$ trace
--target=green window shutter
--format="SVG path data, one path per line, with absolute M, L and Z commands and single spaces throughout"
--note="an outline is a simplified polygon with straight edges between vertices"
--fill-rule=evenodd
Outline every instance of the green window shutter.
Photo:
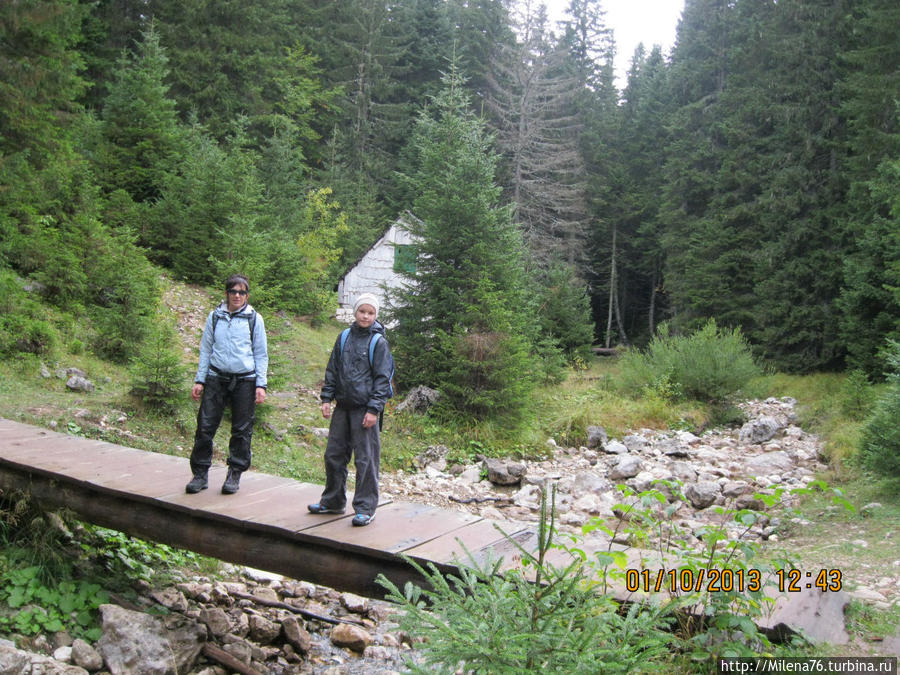
M 395 245 L 395 250 L 393 268 L 395 272 L 409 276 L 414 276 L 416 271 L 416 251 L 414 245 Z

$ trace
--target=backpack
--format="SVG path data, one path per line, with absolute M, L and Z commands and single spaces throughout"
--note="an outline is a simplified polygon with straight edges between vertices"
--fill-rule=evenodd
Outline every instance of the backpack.
M 374 350 L 379 339 L 383 337 L 381 333 L 374 332 L 370 338 L 368 346 L 368 357 L 371 369 L 373 366 Z M 393 356 L 389 353 L 389 360 L 390 369 L 389 382 L 388 399 L 394 396 L 394 374 L 395 370 Z M 350 333 L 350 328 L 346 328 L 340 333 L 339 349 L 338 356 L 341 356 L 343 347 Z
M 256 318 L 257 313 L 255 309 L 252 309 L 249 317 L 243 314 L 235 315 L 239 318 L 247 318 L 249 323 L 250 340 L 251 344 L 251 351 L 253 348 Z M 213 340 L 215 337 L 215 329 L 220 317 L 217 311 L 214 311 L 212 319 L 212 330 Z

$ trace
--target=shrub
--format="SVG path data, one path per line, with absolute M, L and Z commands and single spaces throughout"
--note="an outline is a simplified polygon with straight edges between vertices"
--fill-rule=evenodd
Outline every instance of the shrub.
M 859 461 L 865 468 L 889 478 L 900 478 L 900 411 L 900 342 L 891 341 L 888 359 L 893 372 L 888 375 L 889 388 L 876 404 L 874 411 L 866 423 L 862 433 Z
M 59 343 L 58 331 L 47 321 L 43 318 L 44 313 L 40 304 L 32 299 L 24 289 L 24 283 L 9 269 L 0 269 L 0 297 L 4 298 L 0 307 L 0 354 L 7 355 L 18 353 L 31 353 L 41 355 L 52 353 Z
M 179 355 L 173 346 L 175 339 L 175 330 L 171 321 L 166 318 L 161 308 L 158 311 L 159 317 L 143 346 L 132 360 L 129 370 L 131 381 L 131 394 L 139 398 L 147 407 L 162 412 L 169 413 L 175 409 L 184 381 Z
M 576 557 L 565 569 L 552 566 L 546 556 L 555 545 L 552 510 L 544 496 L 538 534 L 538 548 L 533 554 L 515 543 L 524 567 L 502 571 L 500 562 L 477 563 L 470 554 L 470 565 L 460 566 L 460 575 L 445 578 L 433 565 L 428 572 L 414 562 L 409 562 L 428 580 L 427 590 L 409 583 L 402 592 L 381 574 L 377 581 L 388 590 L 388 599 L 403 607 L 402 626 L 410 633 L 427 637 L 420 650 L 428 669 L 409 664 L 414 672 L 542 673 L 619 673 L 663 671 L 670 656 L 670 644 L 675 638 L 666 630 L 670 617 L 657 607 L 635 603 L 626 609 L 588 583 L 584 562 Z
M 659 334 L 653 339 L 645 351 L 631 351 L 622 359 L 622 380 L 626 389 L 654 394 L 668 400 L 691 399 L 714 403 L 724 402 L 742 388 L 753 378 L 761 374 L 761 369 L 754 361 L 749 348 L 739 329 L 720 329 L 711 318 L 702 329 L 688 336 L 671 335 L 666 325 L 661 326 Z
M 97 331 L 93 346 L 98 355 L 120 362 L 127 362 L 151 332 L 155 310 L 160 294 L 157 273 L 134 243 L 131 235 L 127 232 L 109 233 L 104 231 L 96 233 L 91 245 L 92 252 L 84 267 L 89 270 L 89 292 L 87 310 Z

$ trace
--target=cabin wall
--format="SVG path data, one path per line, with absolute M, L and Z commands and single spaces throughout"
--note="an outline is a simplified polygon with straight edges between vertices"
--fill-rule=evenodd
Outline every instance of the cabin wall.
M 338 295 L 339 307 L 336 313 L 338 319 L 350 323 L 353 319 L 353 303 L 361 293 L 374 293 L 384 307 L 386 296 L 386 289 L 393 289 L 410 280 L 394 271 L 394 255 L 396 246 L 413 244 L 413 237 L 402 225 L 400 220 L 391 226 L 382 238 L 377 241 L 352 269 L 348 271 L 338 284 Z

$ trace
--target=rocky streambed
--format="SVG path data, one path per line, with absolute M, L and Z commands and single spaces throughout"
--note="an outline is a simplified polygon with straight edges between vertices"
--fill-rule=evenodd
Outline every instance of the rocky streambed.
M 381 674 L 401 672 L 405 658 L 415 658 L 415 642 L 400 630 L 392 605 L 252 569 L 228 567 L 230 581 L 191 578 L 164 589 L 139 588 L 139 601 L 112 603 L 102 608 L 103 637 L 94 647 L 60 632 L 15 645 L 0 640 L 0 674 L 35 675 L 101 673 L 190 673 L 194 675 L 223 675 L 228 672 L 259 673 Z M 657 480 L 678 481 L 682 494 L 667 495 L 679 528 L 700 542 L 704 526 L 722 522 L 719 506 L 760 509 L 755 493 L 807 486 L 823 468 L 820 440 L 797 426 L 794 399 L 770 399 L 742 404 L 749 420 L 741 429 L 713 429 L 698 435 L 686 432 L 637 430 L 621 439 L 609 438 L 601 427 L 590 427 L 585 447 L 563 447 L 548 439 L 548 459 L 540 461 L 483 459 L 470 465 L 448 466 L 446 448 L 433 446 L 417 459 L 418 470 L 384 474 L 381 480 L 384 497 L 468 511 L 492 519 L 533 524 L 539 519 L 541 488 L 555 484 L 559 527 L 574 533 L 593 518 L 612 518 L 623 498 L 616 486 L 623 483 L 638 493 L 658 485 Z M 731 534 L 774 543 L 785 524 L 774 514 L 749 529 L 728 526 Z M 862 599 L 884 606 L 899 602 L 900 592 L 895 575 L 877 589 L 867 588 L 856 591 Z M 147 613 L 163 607 L 168 611 L 163 617 Z M 787 514 L 796 527 L 805 522 Z M 791 500 L 787 489 L 782 499 Z

